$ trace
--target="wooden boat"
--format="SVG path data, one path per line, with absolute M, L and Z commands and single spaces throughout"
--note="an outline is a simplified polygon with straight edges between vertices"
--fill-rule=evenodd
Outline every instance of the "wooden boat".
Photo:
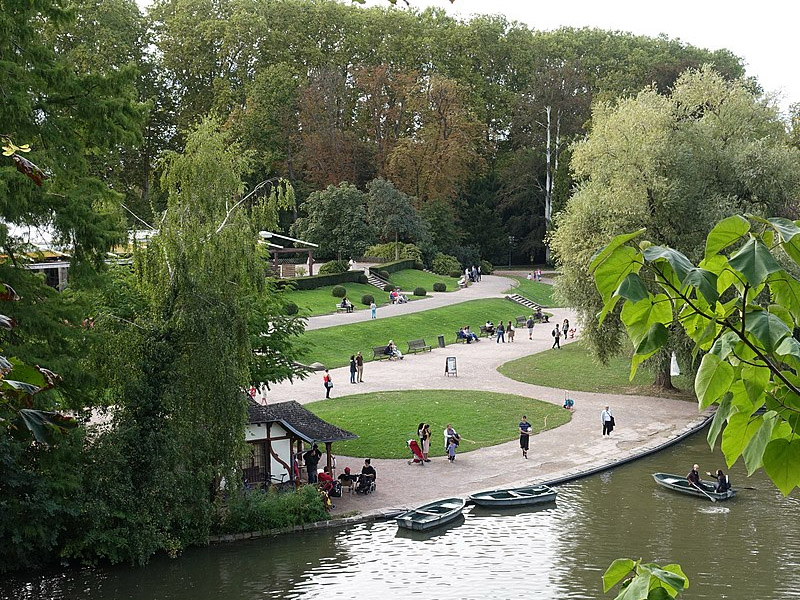
M 689 483 L 685 477 L 677 475 L 665 473 L 654 473 L 653 478 L 658 484 L 668 489 L 686 494 L 708 499 L 712 498 L 717 501 L 726 500 L 736 495 L 736 489 L 731 489 L 723 493 L 716 493 L 716 485 L 708 482 L 701 482 L 700 486 L 703 491 L 701 491 Z
M 551 502 L 555 502 L 557 496 L 557 492 L 551 488 L 545 485 L 537 485 L 495 490 L 477 493 L 470 496 L 469 499 L 478 506 L 489 507 L 512 507 L 527 506 Z
M 396 518 L 397 526 L 407 529 L 423 531 L 432 529 L 450 522 L 458 518 L 461 514 L 466 503 L 464 499 L 458 498 L 449 498 L 427 504 L 408 511 Z

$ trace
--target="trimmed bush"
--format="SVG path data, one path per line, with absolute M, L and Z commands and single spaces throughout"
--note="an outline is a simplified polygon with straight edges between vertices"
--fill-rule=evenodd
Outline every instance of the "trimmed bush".
M 358 282 L 362 284 L 367 284 L 369 283 L 367 275 L 362 273 L 358 278 Z
M 369 294 L 364 294 L 361 299 L 361 303 L 366 306 L 369 306 L 373 301 L 374 303 L 374 298 L 373 296 Z
M 455 257 L 441 253 L 437 253 L 433 260 L 432 267 L 432 271 L 437 274 L 442 275 L 450 274 L 451 277 L 453 272 L 461 272 L 461 265 Z
M 299 277 L 295 278 L 279 279 L 275 281 L 275 285 L 280 289 L 308 290 L 333 285 L 345 283 L 355 283 L 359 281 L 359 277 L 364 274 L 361 270 L 325 275 L 318 275 L 307 277 Z
M 390 275 L 388 271 L 384 270 L 381 270 L 377 272 L 379 277 L 383 279 L 388 280 L 390 279 Z
M 437 282 L 433 284 L 433 291 L 438 292 L 445 292 L 447 288 L 446 289 L 446 284 L 441 282 Z
M 371 270 L 377 270 L 384 271 L 388 273 L 392 273 L 401 270 L 412 269 L 417 261 L 416 259 L 406 259 L 375 265 Z
M 481 270 L 481 274 L 491 274 L 494 272 L 494 268 L 492 264 L 489 261 L 483 260 L 480 263 Z
M 459 271 L 452 271 L 448 273 L 449 276 L 453 278 L 460 278 L 463 274 L 464 273 L 459 270 Z
M 319 270 L 319 274 L 335 274 L 347 272 L 349 269 L 349 264 L 344 261 L 331 261 L 322 265 Z
M 299 309 L 297 304 L 291 301 L 286 303 L 285 308 L 286 306 L 286 314 L 289 315 L 295 315 L 298 313 Z
M 390 291 L 394 290 L 395 285 L 394 287 L 392 284 L 387 284 L 383 287 L 383 291 L 388 292 L 392 292 Z
M 426 296 L 427 292 L 425 288 L 419 287 L 418 287 L 414 289 L 413 294 L 415 296 Z
M 331 290 L 331 294 L 335 297 L 342 298 L 346 296 L 347 292 L 346 288 L 342 286 L 337 285 Z

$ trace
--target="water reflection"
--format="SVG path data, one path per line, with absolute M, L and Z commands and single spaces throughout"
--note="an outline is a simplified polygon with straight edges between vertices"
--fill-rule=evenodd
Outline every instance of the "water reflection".
M 537 599 L 602 598 L 600 575 L 614 558 L 622 556 L 682 564 L 692 582 L 682 599 L 715 598 L 774 600 L 800 597 L 797 568 L 800 557 L 798 533 L 793 524 L 800 500 L 796 494 L 784 499 L 762 475 L 746 480 L 742 467 L 731 470 L 734 487 L 751 487 L 723 504 L 677 494 L 656 485 L 649 474 L 659 471 L 683 474 L 697 460 L 705 472 L 722 465 L 722 456 L 709 454 L 702 435 L 659 455 L 597 476 L 559 487 L 558 504 L 507 511 L 472 507 L 461 521 L 429 533 L 400 531 L 390 522 L 193 550 L 176 560 L 160 559 L 143 569 L 107 568 L 40 574 L 0 583 L 0 599 L 48 600 L 169 599 L 181 600 L 363 597 L 508 598 L 520 596 Z

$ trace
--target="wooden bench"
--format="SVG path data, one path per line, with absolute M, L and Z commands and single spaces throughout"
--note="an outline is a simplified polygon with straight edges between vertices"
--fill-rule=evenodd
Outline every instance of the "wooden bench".
M 336 304 L 336 313 L 345 312 L 350 312 L 350 310 L 346 307 L 341 306 L 340 304 Z
M 517 316 L 516 319 L 516 327 L 520 328 L 526 326 L 527 321 L 526 317 L 522 316 Z
M 468 338 L 459 336 L 460 331 L 457 331 L 455 337 L 455 343 L 466 343 Z
M 373 347 L 373 360 L 378 360 L 389 359 L 390 355 L 386 354 L 387 345 L 383 345 L 385 346 Z
M 490 337 L 494 335 L 494 332 L 490 332 L 485 325 L 481 325 L 480 328 L 478 337 Z
M 408 341 L 408 351 L 409 353 L 413 352 L 414 353 L 422 351 L 431 351 L 432 349 L 431 345 L 426 345 L 424 339 L 418 339 L 414 340 Z

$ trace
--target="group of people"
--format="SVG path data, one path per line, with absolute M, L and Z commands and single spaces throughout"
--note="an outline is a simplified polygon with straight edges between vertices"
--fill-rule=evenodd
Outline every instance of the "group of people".
M 402 360 L 404 357 L 401 351 L 397 347 L 393 340 L 389 340 L 389 341 L 383 353 L 388 356 L 390 360 L 394 358 Z
M 363 369 L 364 361 L 363 356 L 360 351 L 355 355 L 351 355 L 350 360 L 350 384 L 363 383 Z
M 566 339 L 569 328 L 569 323 L 568 319 L 564 319 L 563 323 L 560 327 L 557 323 L 551 333 L 554 339 L 552 347 L 554 349 L 560 349 L 560 341 L 562 336 Z
M 481 281 L 482 274 L 480 265 L 473 265 L 471 268 L 467 267 L 464 272 L 464 280 L 472 283 L 476 283 Z
M 353 312 L 354 308 L 353 304 L 348 300 L 347 296 L 344 296 L 341 301 L 339 305 L 339 307 L 345 309 L 347 313 L 349 313 Z
M 527 275 L 527 280 L 531 281 L 535 280 L 540 282 L 542 279 L 542 271 L 538 269 L 531 272 Z
M 465 339 L 467 344 L 469 344 L 474 341 L 474 342 L 478 342 L 479 340 L 478 336 L 473 332 L 471 331 L 469 326 L 465 324 L 457 333 L 457 339 Z
M 724 473 L 721 469 L 718 469 L 715 475 L 710 472 L 705 472 L 709 476 L 715 477 L 717 482 L 715 490 L 716 493 L 724 493 L 731 489 L 730 477 Z M 702 483 L 699 472 L 699 465 L 695 463 L 686 478 L 689 483 L 702 491 Z
M 391 304 L 403 304 L 408 302 L 408 298 L 400 292 L 399 288 L 396 288 L 389 292 L 389 300 Z

